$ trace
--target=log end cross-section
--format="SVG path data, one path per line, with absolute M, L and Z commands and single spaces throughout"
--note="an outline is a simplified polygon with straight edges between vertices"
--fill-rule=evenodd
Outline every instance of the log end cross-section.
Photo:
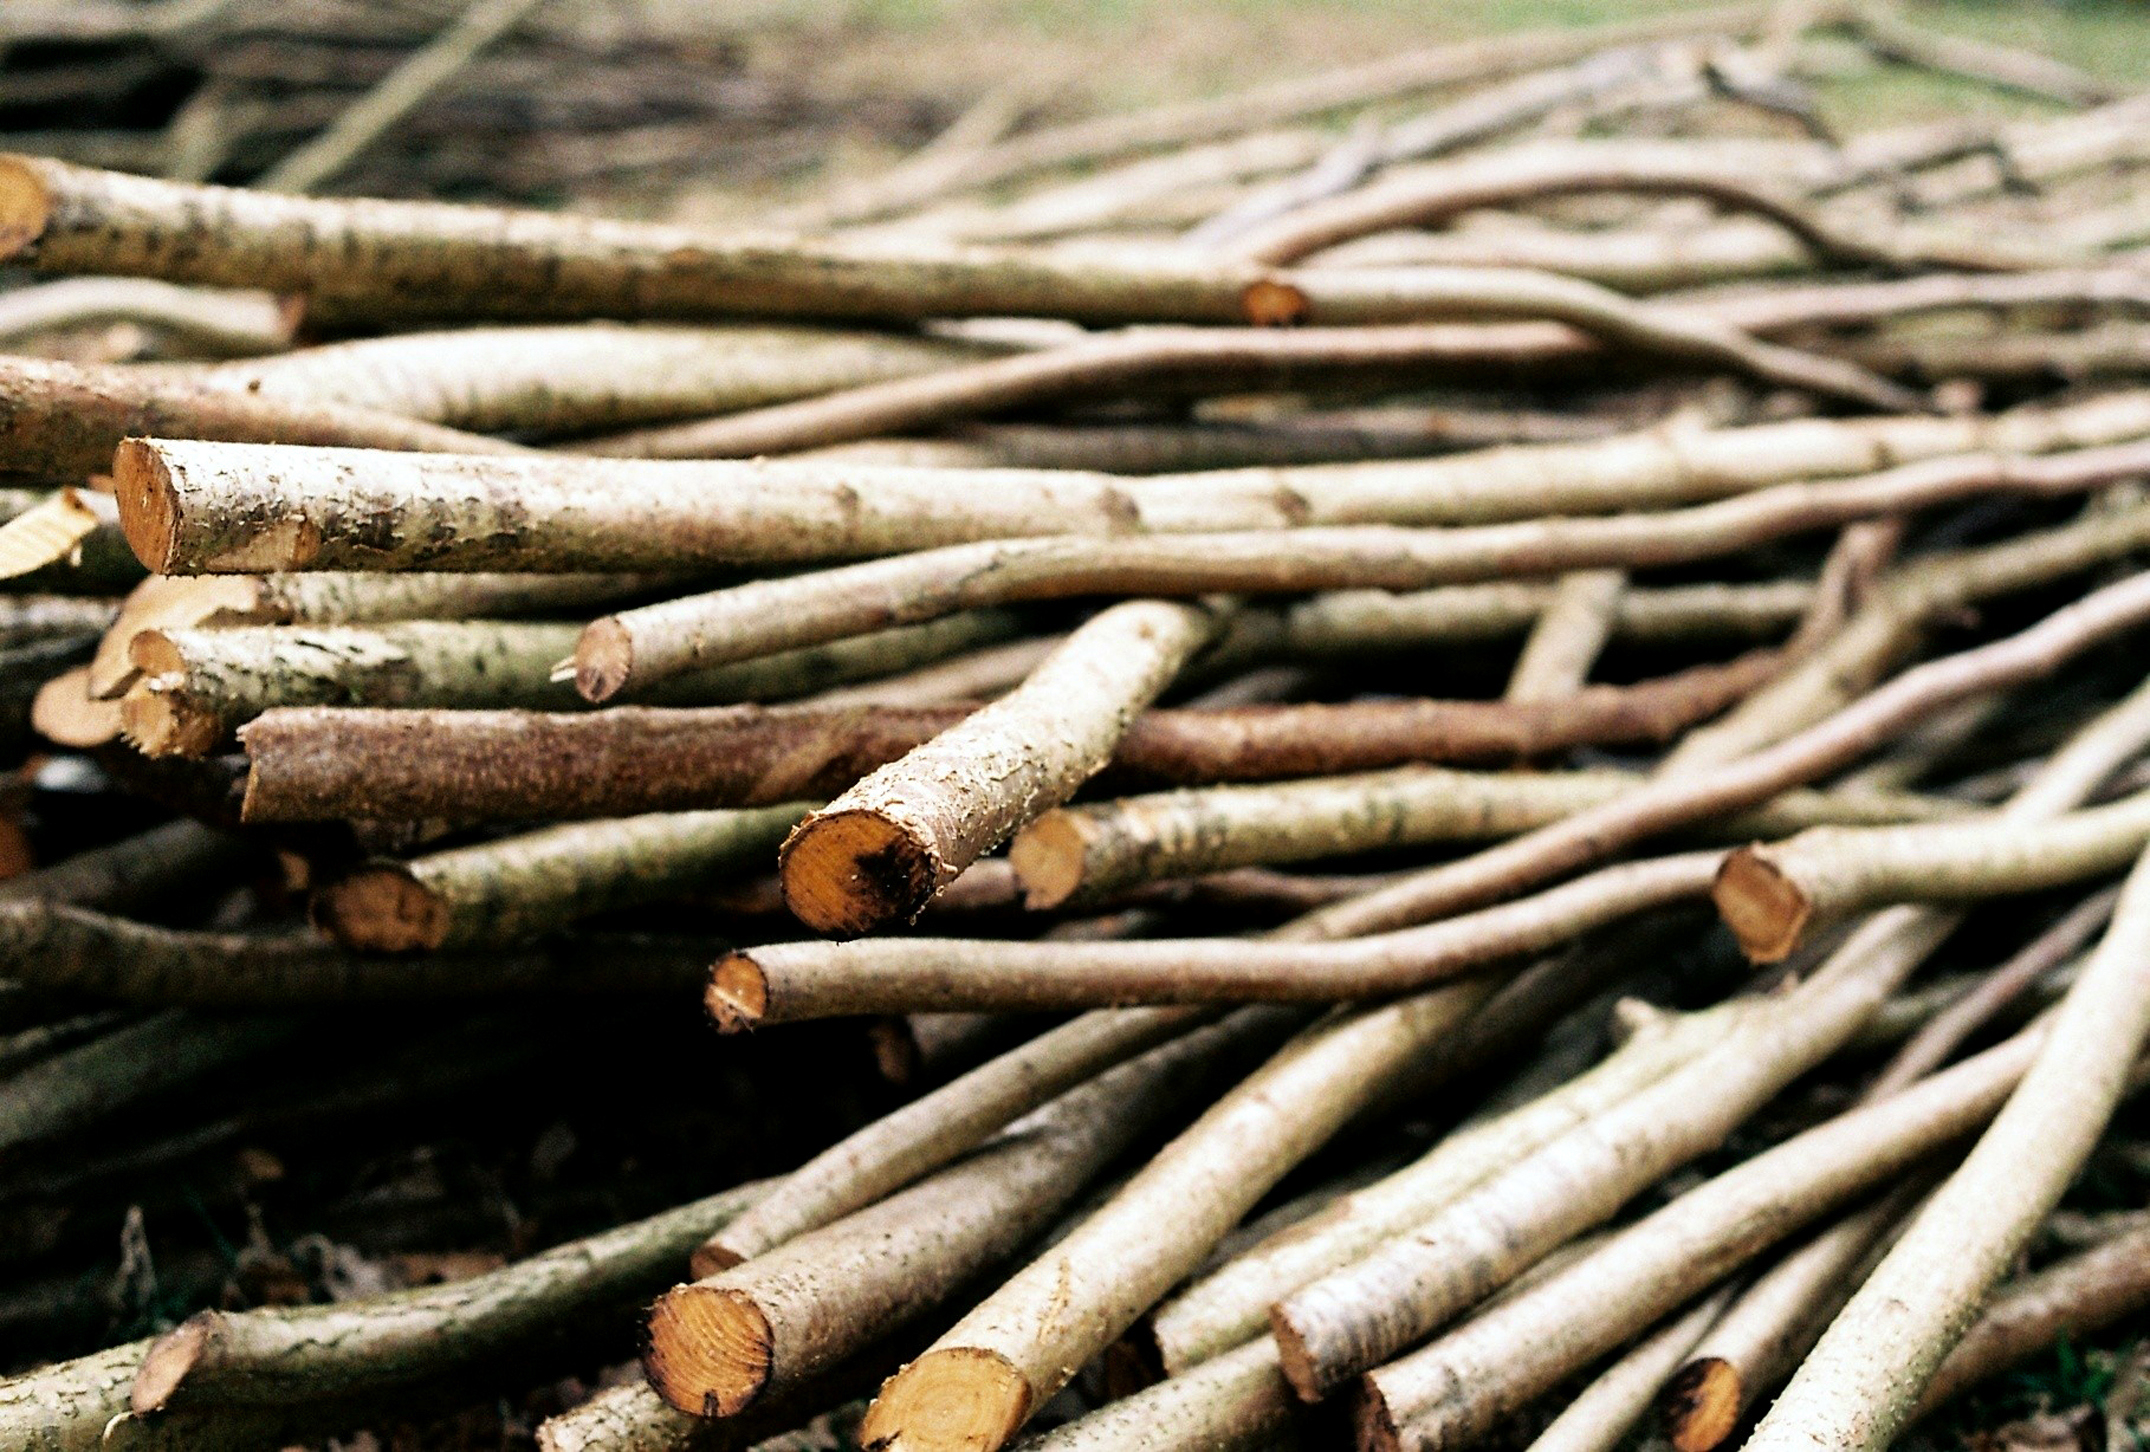
M 694 1415 L 709 1417 L 735 1416 L 753 1402 L 768 1379 L 773 1361 L 773 1335 L 767 1318 L 748 1294 L 723 1287 L 693 1284 L 676 1287 L 658 1300 L 650 1314 L 644 1367 L 650 1384 L 669 1405 Z
M 54 205 L 51 194 L 32 166 L 22 158 L 0 156 L 0 261 L 17 259 L 34 247 L 49 223 Z
M 893 1452 L 991 1452 L 1009 1441 L 1028 1418 L 1033 1393 L 1022 1372 L 997 1353 L 974 1347 L 951 1347 L 930 1352 L 903 1368 L 883 1386 L 858 1431 L 862 1446 Z
M 1727 855 L 1712 886 L 1712 898 L 1726 926 L 1731 929 L 1748 958 L 1757 964 L 1782 961 L 1799 944 L 1814 907 L 1803 889 L 1769 861 L 1762 847 L 1741 848 Z
M 1677 1452 L 1709 1452 L 1733 1434 L 1742 1409 L 1742 1375 L 1730 1361 L 1715 1356 L 1699 1358 L 1680 1370 L 1666 1386 L 1661 1396 L 1660 1406 L 1665 1429 Z
M 871 809 L 818 814 L 801 825 L 785 843 L 780 856 L 781 884 L 788 909 L 804 923 L 825 935 L 858 936 L 892 923 L 907 923 L 917 918 L 940 884 L 938 865 L 930 846 L 901 824 Z

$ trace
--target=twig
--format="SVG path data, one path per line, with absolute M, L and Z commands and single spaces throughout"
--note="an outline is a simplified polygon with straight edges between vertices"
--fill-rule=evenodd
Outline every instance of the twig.
M 9 290 L 0 300 L 0 338 L 14 344 L 43 333 L 94 323 L 125 321 L 150 327 L 214 355 L 247 355 L 276 352 L 291 346 L 299 311 L 290 301 L 257 291 L 216 291 L 181 287 L 146 279 L 80 278 Z
M 191 886 L 208 886 L 246 860 L 248 847 L 236 837 L 188 819 L 180 819 L 106 846 L 87 850 L 52 865 L 0 881 L 0 900 L 38 899 L 112 911 L 136 911 Z
M 1503 699 L 1520 702 L 1566 698 L 1582 688 L 1612 632 L 1627 581 L 1626 571 L 1607 569 L 1579 571 L 1563 576 L 1527 638 L 1511 674 Z

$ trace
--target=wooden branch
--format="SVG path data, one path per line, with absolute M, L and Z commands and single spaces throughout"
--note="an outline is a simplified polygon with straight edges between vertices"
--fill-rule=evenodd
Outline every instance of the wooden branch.
M 160 434 L 210 439 L 276 441 L 395 450 L 436 450 L 465 453 L 520 453 L 521 446 L 416 420 L 333 403 L 298 403 L 262 398 L 116 366 L 77 365 L 24 358 L 0 359 L 0 406 L 5 408 L 0 444 L 12 467 L 63 478 L 106 472 L 118 445 L 129 436 Z
M 2150 1228 L 2139 1228 L 2057 1262 L 2000 1290 L 1985 1305 L 1927 1383 L 1910 1418 L 1915 1421 L 1977 1383 L 2064 1339 L 2073 1343 L 2150 1304 Z
M 652 1387 L 673 1407 L 701 1416 L 733 1417 L 766 1397 L 783 1395 L 935 1306 L 978 1273 L 1009 1258 L 1039 1234 L 1109 1162 L 1196 1095 L 1275 1043 L 1256 1018 L 1244 1016 L 1186 1034 L 1064 1092 L 966 1158 L 888 1198 L 691 1285 L 675 1287 L 651 1309 L 644 1363 Z
M 1278 1369 L 1274 1342 L 1265 1337 L 1209 1360 L 1189 1372 L 1160 1381 L 1019 1444 L 1025 1452 L 1121 1452 L 1138 1447 L 1154 1452 L 1250 1452 L 1275 1445 L 1279 1436 L 1290 1434 L 1302 1411 Z
M 2033 52 L 1981 42 L 1920 27 L 1905 18 L 1896 4 L 1884 3 L 1858 6 L 1850 12 L 1850 27 L 1863 43 L 1885 59 L 1977 80 L 2006 90 L 2073 105 L 2092 105 L 2113 99 L 2115 87 L 2072 66 Z
M 145 631 L 240 625 L 343 624 L 416 619 L 451 619 L 532 613 L 605 601 L 639 593 L 658 582 L 641 577 L 591 574 L 404 574 L 322 572 L 310 574 L 245 575 L 208 578 L 153 575 L 132 591 L 91 661 L 91 695 L 103 700 L 120 695 L 140 675 L 129 654 L 134 636 Z
M 0 1110 L 0 1151 L 9 1151 L 37 1141 L 67 1137 L 147 1097 L 175 1092 L 199 1078 L 288 1040 L 306 1024 L 290 1016 L 204 1017 L 177 1008 L 95 1038 L 10 1074 Z
M 1943 1184 L 1829 1329 L 1759 1425 L 1748 1445 L 1762 1452 L 1817 1433 L 1846 1448 L 1884 1446 L 1908 1421 L 1924 1388 L 1962 1333 L 1977 1307 L 2073 1179 L 2109 1120 L 2150 1029 L 2150 983 L 2139 969 L 2150 949 L 2150 869 L 2139 865 L 2128 880 L 2105 938 L 2052 1016 L 2051 1028 L 2017 1089 L 1958 1170 Z M 1884 1107 L 1918 1092 L 1913 1088 L 1882 1102 Z
M 1507 153 L 1470 158 L 1392 178 L 1307 206 L 1243 240 L 1233 249 L 1236 256 L 1273 265 L 1287 265 L 1354 238 L 1400 228 L 1433 226 L 1471 211 L 1576 194 L 1611 193 L 1699 198 L 1727 211 L 1758 215 L 1792 235 L 1821 261 L 1846 266 L 1945 267 L 2008 271 L 2047 261 L 2031 250 L 1969 242 L 1936 246 L 1914 237 L 1874 236 L 1846 226 L 1801 199 L 1715 164 L 1688 159 L 1634 154 L 1605 159 L 1572 150 L 1517 156 Z
M 1275 593 L 1344 588 L 1418 589 L 1437 584 L 1585 568 L 1659 566 L 1719 556 L 1792 533 L 1925 507 L 1994 491 L 2065 495 L 2139 472 L 2150 458 L 2150 445 L 2125 445 L 2049 458 L 1967 457 L 1930 461 L 1863 478 L 1777 486 L 1739 498 L 1663 514 L 1541 521 L 1436 530 L 1370 526 L 1106 539 L 1054 538 L 979 542 L 739 586 L 613 614 L 591 624 L 577 652 L 577 687 L 595 702 L 688 669 L 943 615 L 956 609 L 1107 592 L 1189 596 L 1221 592 Z
M 2037 1036 L 2022 1036 L 1891 1098 L 1839 1116 L 1752 1158 L 1688 1193 L 1548 1278 L 1509 1297 L 1428 1346 L 1367 1375 L 1356 1411 L 1362 1447 L 1422 1451 L 1468 1437 L 1632 1336 L 1803 1224 L 1978 1127 L 1998 1109 L 2034 1057 Z
M 1518 703 L 1569 697 L 1585 685 L 1600 653 L 1610 638 L 1627 583 L 1626 572 L 1616 569 L 1576 571 L 1560 578 L 1545 609 L 1534 624 L 1513 669 L 1503 698 Z
M 2083 649 L 2150 618 L 2150 577 L 2138 576 L 2090 593 L 2016 636 L 1920 665 L 1816 725 L 1763 750 L 1706 770 L 1659 776 L 1647 787 L 1453 863 L 1426 870 L 1394 885 L 1309 916 L 1327 931 L 1374 931 L 1435 916 L 1572 871 L 1631 841 L 1717 813 L 1732 810 L 1845 766 L 1902 730 L 1960 701 L 2041 678 Z
M 748 805 L 832 795 L 968 717 L 973 707 L 798 707 L 679 709 L 624 707 L 589 713 L 278 708 L 255 719 L 241 732 L 250 756 L 246 820 L 525 820 Z M 1759 651 L 1626 687 L 1590 687 L 1568 701 L 1521 706 L 1490 702 L 1413 700 L 1152 711 L 1136 718 L 1114 756 L 1114 779 L 1129 785 L 1274 779 L 1436 761 L 1513 761 L 1586 744 L 1661 744 L 1769 678 L 1781 658 Z M 682 690 L 732 668 L 682 678 Z
M 11 289 L 0 302 L 0 339 L 15 345 L 41 334 L 100 323 L 129 322 L 172 337 L 190 349 L 216 356 L 275 353 L 291 347 L 301 309 L 291 300 L 252 290 L 217 291 L 180 287 L 147 279 L 77 278 Z
M 1650 908 L 1693 898 L 1704 890 L 1717 855 L 1695 853 L 1618 865 L 1540 893 L 1415 929 L 1341 942 L 1227 939 L 1151 939 L 1121 942 L 1023 941 L 915 938 L 773 944 L 736 951 L 715 966 L 704 1001 L 721 1029 L 736 1031 L 806 1018 L 933 1009 L 1064 1009 L 1124 1003 L 1321 1002 L 1404 993 L 1569 941 L 1578 934 Z
M 1129 602 L 1107 609 L 1080 627 L 1013 692 L 868 776 L 804 820 L 784 844 L 779 862 L 786 904 L 805 923 L 821 932 L 856 934 L 910 921 L 962 870 L 1038 813 L 1066 799 L 1108 762 L 1129 725 L 1221 624 L 1220 612 L 1160 602 Z
M 1181 1009 L 1131 1009 L 1086 1015 L 1023 1043 L 841 1140 L 783 1180 L 752 1210 L 708 1238 L 693 1254 L 694 1273 L 708 1277 L 831 1223 L 952 1162 L 1047 1101 L 1106 1070 L 1199 1027 L 1208 1015 Z
M 1034 172 L 1233 135 L 1299 117 L 1364 105 L 1414 92 L 1570 62 L 1605 48 L 1687 36 L 1748 32 L 1762 21 L 1764 6 L 1729 5 L 1589 28 L 1527 31 L 1420 49 L 1309 77 L 1295 78 L 1236 93 L 1127 114 L 1091 118 L 1020 135 L 980 153 L 958 172 L 922 179 L 915 175 L 892 187 L 871 181 L 809 212 L 810 225 L 857 221 L 918 206 L 950 191 L 976 189 Z
M 1642 785 L 1642 777 L 1616 770 L 1550 773 L 1456 771 L 1417 767 L 1380 773 L 1332 776 L 1271 786 L 1207 788 L 1056 809 L 1037 818 L 1016 836 L 1008 855 L 1033 910 L 1104 899 L 1138 884 L 1251 865 L 1288 863 L 1436 842 L 1498 840 L 1608 801 Z M 1734 840 L 1752 836 L 1769 821 L 1839 822 L 1921 821 L 1960 814 L 1961 806 L 1903 794 L 1790 792 L 1711 828 Z
M 1867 1097 L 1881 1097 L 1917 1080 L 1942 1065 L 1964 1041 L 2006 1010 L 2037 983 L 2073 955 L 2108 922 L 2117 899 L 2117 888 L 2091 895 L 1987 975 L 1982 976 L 1970 990 L 1938 1011 L 1907 1039 L 1865 1089 Z
M 310 906 L 315 923 L 344 946 L 360 950 L 394 952 L 507 945 L 527 941 L 593 914 L 667 900 L 763 863 L 808 809 L 806 802 L 750 810 L 660 814 L 555 826 L 396 863 L 366 865 L 315 893 Z
M 349 341 L 195 370 L 188 375 L 204 383 L 299 402 L 336 401 L 482 433 L 524 432 L 558 436 L 745 409 L 951 366 L 995 351 L 977 343 L 920 336 L 769 326 L 704 327 L 593 322 L 407 333 Z
M 104 846 L 84 851 L 53 864 L 0 881 L 0 901 L 36 899 L 110 911 L 137 911 L 190 888 L 205 888 L 230 879 L 250 855 L 247 845 L 235 836 L 183 818 Z
M 1930 1187 L 1931 1177 L 1920 1173 L 1904 1185 L 1814 1235 L 1745 1287 L 1707 1333 L 1696 1341 L 1665 1389 L 1662 1411 L 1666 1432 L 1678 1452 L 1710 1452 L 1729 1438 L 1758 1401 L 1779 1386 L 1808 1351 Z
M 1646 1416 L 1659 1393 L 1725 1311 L 1735 1291 L 1728 1286 L 1666 1323 L 1603 1370 L 1529 1445 L 1526 1452 L 1613 1452 Z
M 1448 987 L 1383 1006 L 1343 1013 L 1307 1030 L 1197 1120 L 1069 1235 L 1001 1287 L 884 1385 L 862 1424 L 862 1439 L 901 1448 L 968 1446 L 995 1452 L 1083 1365 L 1188 1272 L 1267 1190 L 1384 1090 L 1386 1080 L 1448 1037 L 1492 989 L 1484 983 Z
M 121 700 L 123 728 L 130 743 L 149 756 L 203 756 L 229 740 L 234 729 L 273 706 L 326 704 L 496 707 L 570 704 L 572 698 L 548 678 L 548 670 L 578 637 L 573 626 L 531 623 L 405 621 L 373 626 L 265 626 L 140 632 L 129 645 L 130 657 L 143 677 Z
M 423 1286 L 372 1300 L 235 1312 L 204 1310 L 155 1340 L 139 1359 L 127 1403 L 136 1414 L 377 1394 L 482 1368 L 503 1354 L 527 1358 L 578 1320 L 634 1303 L 660 1287 L 692 1245 L 751 1205 L 767 1188 L 766 1182 L 730 1189 L 655 1216 L 561 1245 L 492 1272 L 441 1286 Z
M 1338 1197 L 1315 1215 L 1265 1240 L 1166 1301 L 1150 1319 L 1150 1332 L 1166 1372 L 1177 1376 L 1266 1332 L 1270 1305 L 1299 1288 L 1375 1249 L 1389 1237 L 1409 1230 L 1470 1189 L 1639 1090 L 1664 1077 L 1731 1032 L 1741 1011 L 1730 1005 L 1648 1024 L 1592 1069 L 1499 1115 L 1480 1119 L 1445 1138 L 1413 1163 L 1367 1187 Z
M 620 937 L 565 939 L 513 953 L 450 954 L 405 958 L 358 957 L 309 933 L 258 935 L 182 930 L 148 926 L 41 899 L 0 902 L 0 972 L 23 983 L 125 1002 L 239 1008 L 539 994 L 664 994 L 707 980 L 708 964 L 720 948 L 712 940 Z
M 2133 861 L 2150 841 L 2150 792 L 2032 825 L 1988 817 L 1959 822 L 1871 828 L 1815 827 L 1781 843 L 1740 848 L 1727 856 L 1712 892 L 1719 912 L 1753 962 L 1778 962 L 1797 946 L 1811 925 L 1896 900 L 1965 901 L 2065 884 L 2118 871 Z
M 1282 1299 L 1271 1312 L 1287 1372 L 1301 1395 L 1316 1397 L 1411 1345 L 1570 1238 L 1609 1218 L 1625 1202 L 1669 1172 L 1719 1144 L 1764 1103 L 1837 1051 L 1957 926 L 1955 914 L 1900 906 L 1868 918 L 1800 987 L 1751 1011 L 1728 1040 L 1456 1201 L 1405 1236 Z M 2150 691 L 2145 691 L 2081 729 L 2003 809 L 2015 821 L 2034 823 L 2065 812 L 2138 752 L 2150 734 Z

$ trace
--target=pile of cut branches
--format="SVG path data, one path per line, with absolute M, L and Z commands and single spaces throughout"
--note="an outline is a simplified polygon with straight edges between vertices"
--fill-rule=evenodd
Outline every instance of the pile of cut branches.
M 962 128 L 888 175 L 798 204 L 785 231 L 734 233 L 420 200 L 322 199 L 0 155 L 0 436 L 6 834 L 0 836 L 0 1211 L 24 1248 L 0 1254 L 0 1443 L 39 1450 L 273 1447 L 399 1426 L 575 1448 L 1456 1448 L 1486 1439 L 1577 1452 L 1663 1431 L 1682 1452 L 1887 1446 L 1983 1379 L 2150 1307 L 2149 1170 L 2129 1096 L 2150 1080 L 2150 494 L 2150 272 L 2139 252 L 2146 105 L 2042 57 L 1954 41 L 1881 10 L 1787 3 L 1473 42 L 1168 110 L 983 138 Z M 1842 38 L 2056 103 L 2040 121 L 1829 135 L 1802 78 Z

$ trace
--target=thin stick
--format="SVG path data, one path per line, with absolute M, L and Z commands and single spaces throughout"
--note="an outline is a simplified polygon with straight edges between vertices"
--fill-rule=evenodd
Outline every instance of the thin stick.
M 515 952 L 404 958 L 359 957 L 307 933 L 260 935 L 179 930 L 144 925 L 41 899 L 0 902 L 0 965 L 7 977 L 44 988 L 133 1003 L 245 1008 L 539 994 L 674 994 L 705 978 L 716 946 L 709 940 L 624 937 L 565 939 Z
M 147 279 L 78 278 L 12 289 L 0 298 L 0 338 L 13 345 L 41 334 L 95 323 L 130 322 L 169 335 L 191 348 L 217 356 L 275 353 L 291 346 L 300 310 L 288 300 L 252 290 L 217 291 L 180 287 Z
M 657 1290 L 693 1244 L 749 1207 L 767 1188 L 766 1182 L 730 1189 L 673 1210 L 566 1244 L 492 1272 L 444 1286 L 415 1288 L 377 1299 L 331 1305 L 200 1312 L 150 1345 L 133 1378 L 129 1404 L 135 1413 L 376 1394 L 485 1365 L 497 1355 L 535 1350 L 566 1321 L 617 1309 Z
M 1784 1087 L 1838 1050 L 1957 925 L 1955 914 L 1901 906 L 1873 916 L 1852 933 L 1808 981 L 1747 1017 L 1731 1039 L 1601 1116 L 1585 1132 L 1567 1135 L 1360 1261 L 1292 1294 L 1271 1310 L 1287 1370 L 1301 1395 L 1317 1396 L 1412 1344 L 1570 1237 L 1608 1218 L 1621 1204 L 1673 1169 L 1714 1147 Z M 2032 824 L 2066 811 L 2140 750 L 2150 730 L 2150 690 L 2144 690 L 2083 728 L 2003 810 L 2012 819 Z
M 310 907 L 316 924 L 348 948 L 388 952 L 505 945 L 526 941 L 593 914 L 672 898 L 763 863 L 809 808 L 804 802 L 751 810 L 652 815 L 558 826 L 395 863 L 363 867 L 314 894 Z
M 1845 766 L 1902 730 L 1960 701 L 2044 677 L 2083 649 L 2150 618 L 2150 576 L 2136 576 L 2085 596 L 2016 636 L 1920 665 L 1829 718 L 1772 746 L 1714 768 L 1656 778 L 1648 787 L 1476 854 L 1311 916 L 1307 922 L 1335 932 L 1340 923 L 1364 932 L 1434 916 L 1574 870 L 1621 846 L 1665 829 L 1748 804 Z
M 1719 911 L 1752 961 L 1776 963 L 1795 948 L 1811 925 L 1893 901 L 1963 901 L 2060 885 L 2118 871 L 2133 861 L 2150 841 L 2150 792 L 2029 826 L 1991 818 L 1879 828 L 1814 827 L 1784 842 L 1740 848 L 1728 855 L 1712 892 Z
M 149 756 L 203 756 L 230 738 L 235 728 L 274 705 L 326 704 L 500 707 L 568 704 L 562 689 L 548 678 L 549 667 L 577 636 L 573 626 L 530 623 L 408 621 L 372 626 L 268 626 L 140 632 L 130 644 L 130 657 L 144 676 L 120 702 L 128 741 Z
M 299 149 L 287 155 L 255 181 L 266 190 L 299 193 L 309 192 L 345 169 L 384 132 L 443 87 L 480 52 L 506 34 L 543 0 L 476 0 L 436 37 L 410 54 L 360 100 Z
M 1265 1192 L 1383 1090 L 1386 1079 L 1448 1036 L 1491 991 L 1491 985 L 1470 983 L 1339 1016 L 1306 1031 L 1197 1120 L 1059 1244 L 1021 1271 L 885 1384 L 862 1425 L 862 1439 L 911 1452 L 966 1447 L 995 1452 L 1085 1363 L 1190 1270 Z
M 1041 811 L 1060 803 L 1105 765 L 1131 722 L 1214 633 L 1222 618 L 1216 611 L 1161 602 L 1129 602 L 1107 609 L 1080 627 L 1013 692 L 860 781 L 803 821 L 782 846 L 780 870 L 787 907 L 818 932 L 857 934 L 911 921 L 962 870 Z
M 242 729 L 251 756 L 245 819 L 524 820 L 752 805 L 834 794 L 971 715 L 975 706 L 934 707 L 614 708 L 592 713 L 277 708 Z M 1721 665 L 1704 666 L 1624 687 L 1591 686 L 1567 701 L 1521 706 L 1493 702 L 1416 700 L 1252 706 L 1218 710 L 1153 710 L 1136 718 L 1114 755 L 1115 778 L 1132 785 L 1277 779 L 1435 761 L 1513 761 L 1585 744 L 1660 744 L 1769 679 L 1781 658 L 1773 651 L 1754 651 Z M 682 690 L 734 668 L 685 677 Z
M 46 867 L 0 881 L 0 900 L 40 899 L 112 911 L 132 911 L 171 897 L 176 891 L 226 878 L 247 858 L 247 848 L 237 837 L 182 818 L 102 847 L 90 849 Z
M 1989 1129 L 1852 1299 L 1763 1419 L 1748 1445 L 1762 1452 L 1814 1435 L 1845 1448 L 1883 1447 L 1910 1418 L 1921 1392 L 1976 1314 L 1976 1308 L 2072 1180 L 2111 1116 L 2150 1028 L 2150 979 L 2139 970 L 2150 950 L 2150 867 L 2138 866 L 2127 881 L 2108 932 L 2058 1008 L 2036 1059 Z
M 1446 1137 L 1418 1160 L 1366 1188 L 1338 1197 L 1317 1214 L 1248 1250 L 1165 1302 L 1151 1319 L 1151 1333 L 1166 1371 L 1176 1376 L 1265 1332 L 1270 1304 L 1424 1221 L 1446 1204 L 1576 1126 L 1671 1072 L 1731 1032 L 1741 1010 L 1730 1005 L 1712 1011 L 1679 1015 L 1645 1026 L 1595 1067 L 1497 1116 L 1482 1119 Z
M 1077 1084 L 1201 1025 L 1206 1015 L 1190 1010 L 1132 1009 L 1089 1014 L 1024 1043 L 852 1134 L 779 1182 L 754 1209 L 707 1238 L 693 1255 L 696 1276 L 710 1276 L 837 1220 L 950 1163 L 1009 1124 Z
M 271 441 L 395 450 L 429 450 L 481 454 L 522 453 L 519 445 L 398 416 L 331 403 L 300 403 L 262 398 L 114 366 L 77 365 L 24 358 L 0 359 L 0 404 L 5 406 L 0 438 L 13 467 L 65 478 L 105 472 L 121 440 L 136 435 L 173 435 L 208 439 Z
M 702 1416 L 733 1417 L 766 1397 L 781 1396 L 938 1304 L 972 1276 L 1012 1255 L 1045 1228 L 1109 1161 L 1236 1063 L 1274 1044 L 1276 1026 L 1245 1016 L 1186 1034 L 1067 1091 L 959 1162 L 882 1201 L 695 1283 L 674 1288 L 652 1306 L 644 1363 L 651 1385 L 672 1407 Z
M 1514 703 L 1566 698 L 1582 688 L 1612 632 L 1628 577 L 1624 570 L 1581 570 L 1561 577 L 1554 594 L 1528 636 L 1509 679 L 1503 698 Z
M 1096 942 L 902 938 L 773 944 L 735 951 L 716 964 L 704 1000 L 720 1027 L 730 1032 L 813 1017 L 937 1009 L 1064 1009 L 1124 1003 L 1319 1002 L 1405 993 L 1512 958 L 1558 946 L 1584 931 L 1703 892 L 1717 857 L 1706 852 L 1619 864 L 1540 893 L 1414 929 L 1346 941 L 1178 939 Z
M 1971 456 L 1913 465 L 1860 479 L 1777 486 L 1739 498 L 1656 515 L 1554 520 L 1438 530 L 1367 526 L 1179 536 L 1003 540 L 961 545 L 716 591 L 606 616 L 590 625 L 576 651 L 577 689 L 594 702 L 692 668 L 942 615 L 960 608 L 1106 592 L 1189 596 L 1231 591 L 1262 593 L 1361 587 L 1396 589 L 1583 568 L 1663 565 L 1713 557 L 1792 533 L 1930 506 L 1995 491 L 2066 495 L 2142 471 L 2150 446 L 2126 445 L 2042 459 Z
M 1879 1098 L 1925 1076 L 1945 1062 L 1963 1042 L 2012 1004 L 2044 976 L 2061 965 L 2107 924 L 2118 898 L 2117 888 L 2091 895 L 1991 972 L 1982 976 L 1970 991 L 1938 1012 L 1904 1043 L 1865 1089 L 1866 1097 Z
M 1357 1409 L 1362 1448 L 1420 1452 L 1466 1438 L 1640 1330 L 1803 1224 L 1977 1127 L 1997 1110 L 2035 1057 L 2039 1034 L 2020 1036 L 1887 1100 L 1849 1112 L 1744 1162 L 1617 1235 L 1602 1248 L 1494 1307 L 1424 1348 L 1367 1375 Z M 1574 1315 L 1578 1304 L 1592 1308 L 1589 1316 Z
M 2113 86 L 2065 63 L 2032 52 L 1989 44 L 1923 28 L 1907 20 L 1894 3 L 1859 5 L 1850 14 L 1852 29 L 1867 46 L 1886 59 L 1975 79 L 2004 89 L 2073 105 L 2090 105 L 2113 99 Z
M 1614 799 L 1640 786 L 1644 778 L 1617 770 L 1551 773 L 1455 771 L 1417 767 L 1379 773 L 1327 777 L 1272 786 L 1206 788 L 1056 809 L 1036 818 L 1017 835 L 1008 854 L 1030 909 L 1051 909 L 1075 901 L 1095 902 L 1142 883 L 1240 867 L 1334 857 L 1400 846 L 1505 838 Z M 1957 815 L 1961 808 L 1904 794 L 1787 792 L 1752 810 L 1710 827 L 1733 841 L 1765 834 L 1770 820 L 1891 822 Z
M 1917 1421 L 1961 1392 L 2062 1339 L 2078 1341 L 2150 1303 L 2150 1227 L 2142 1227 L 2057 1262 L 1995 1293 L 1928 1381 L 1909 1420 Z
M 1621 1356 L 1595 1378 L 1528 1446 L 1527 1452 L 1613 1452 L 1650 1410 L 1660 1391 L 1724 1313 L 1736 1291 L 1728 1286 L 1667 1323 Z

